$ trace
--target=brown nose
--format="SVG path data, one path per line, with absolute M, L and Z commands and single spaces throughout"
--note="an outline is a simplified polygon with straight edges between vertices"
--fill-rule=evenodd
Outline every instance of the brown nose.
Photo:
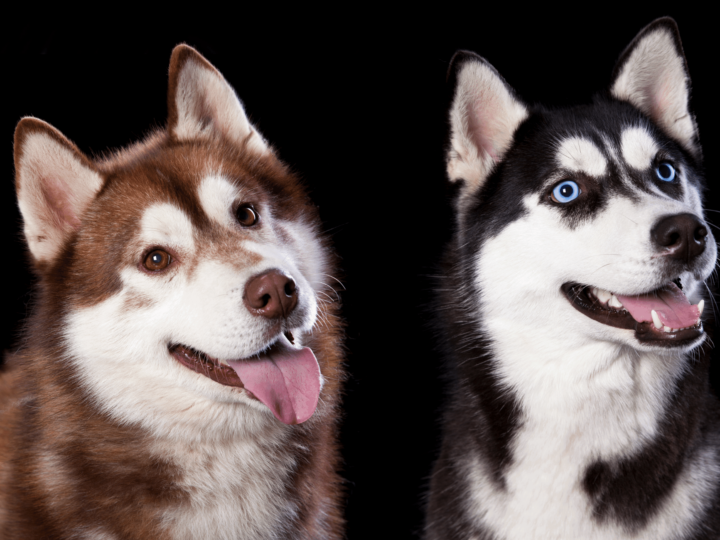
M 296 285 L 292 278 L 281 273 L 277 269 L 273 269 L 253 277 L 247 282 L 243 299 L 249 311 L 254 315 L 270 318 L 288 317 L 297 304 L 298 297 Z
M 656 223 L 651 232 L 651 238 L 655 245 L 665 251 L 669 257 L 688 263 L 694 258 L 702 254 L 705 249 L 708 231 L 705 225 L 694 215 L 686 213 L 667 216 L 661 219 Z

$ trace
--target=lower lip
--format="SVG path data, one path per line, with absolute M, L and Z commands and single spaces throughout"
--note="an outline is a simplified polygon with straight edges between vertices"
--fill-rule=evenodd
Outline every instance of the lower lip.
M 669 348 L 686 346 L 695 342 L 705 334 L 701 323 L 699 327 L 667 332 L 656 329 L 652 322 L 636 322 L 628 312 L 602 307 L 586 293 L 587 287 L 576 284 L 566 283 L 561 287 L 561 291 L 572 306 L 578 311 L 587 317 L 608 326 L 624 329 L 634 330 L 636 339 L 641 343 Z
M 223 366 L 210 361 L 202 360 L 198 358 L 182 345 L 171 347 L 170 351 L 173 357 L 181 364 L 187 368 L 216 382 L 222 385 L 243 388 L 243 383 L 233 369 L 228 366 Z

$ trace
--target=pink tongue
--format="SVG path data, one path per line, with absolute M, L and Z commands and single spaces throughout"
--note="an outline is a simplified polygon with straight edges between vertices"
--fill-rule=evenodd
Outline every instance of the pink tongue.
M 671 328 L 682 328 L 694 325 L 699 317 L 699 308 L 695 305 L 691 305 L 682 291 L 673 283 L 672 283 L 662 289 L 648 294 L 636 296 L 626 296 L 616 295 L 625 308 L 637 322 L 652 321 L 651 310 L 655 310 L 664 325 Z
M 320 369 L 314 354 L 309 348 L 295 349 L 282 336 L 277 344 L 273 345 L 268 353 L 255 360 L 245 361 L 228 361 L 229 365 L 235 370 L 246 388 L 271 410 L 276 418 L 286 424 L 299 424 L 309 419 L 314 412 L 318 401 L 320 389 Z

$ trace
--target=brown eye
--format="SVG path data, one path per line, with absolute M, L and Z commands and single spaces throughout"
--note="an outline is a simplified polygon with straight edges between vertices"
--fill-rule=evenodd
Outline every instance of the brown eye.
M 171 261 L 171 256 L 166 252 L 160 249 L 157 249 L 150 252 L 146 257 L 143 264 L 146 269 L 152 272 L 157 272 L 166 269 Z
M 236 211 L 236 216 L 237 220 L 241 226 L 246 227 L 250 227 L 254 225 L 258 222 L 259 218 L 258 214 L 252 206 L 253 205 L 245 204 L 238 207 Z

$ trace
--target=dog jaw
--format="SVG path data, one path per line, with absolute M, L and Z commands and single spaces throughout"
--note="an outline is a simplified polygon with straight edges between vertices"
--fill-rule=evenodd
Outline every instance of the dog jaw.
M 86 157 L 54 128 L 36 119 L 22 119 L 16 131 L 16 184 L 27 240 L 38 277 L 37 305 L 29 322 L 26 345 L 8 364 L 17 396 L 3 420 L 9 440 L 0 467 L 3 494 L 15 504 L 10 526 L 0 514 L 0 529 L 24 538 L 121 534 L 132 538 L 269 538 L 279 536 L 341 538 L 342 532 L 336 438 L 337 405 L 342 376 L 338 306 L 321 298 L 332 295 L 332 256 L 321 233 L 317 212 L 300 184 L 247 119 L 242 105 L 220 73 L 194 50 L 183 45 L 174 49 L 170 69 L 167 129 L 156 130 L 143 141 L 95 160 Z M 245 359 L 269 347 L 276 364 L 289 358 L 274 359 L 272 345 L 291 333 L 304 367 L 316 369 L 312 387 L 319 404 L 309 420 L 294 427 L 275 420 L 269 408 L 240 387 L 228 386 L 206 376 L 173 355 L 172 344 L 207 353 L 219 362 Z M 293 299 L 281 312 L 248 309 L 244 296 L 249 280 L 271 272 L 291 278 Z M 288 424 L 312 413 L 311 400 L 305 400 L 296 416 L 270 404 Z M 241 209 L 252 208 L 255 218 L 247 220 Z M 3 372 L 0 385 L 12 380 Z
M 648 312 L 640 310 L 636 313 L 629 311 L 617 297 L 626 298 L 621 295 L 616 295 L 606 290 L 574 283 L 566 283 L 561 288 L 562 292 L 574 308 L 584 315 L 600 323 L 617 328 L 633 330 L 638 341 L 643 344 L 664 347 L 680 347 L 691 349 L 699 345 L 705 337 L 700 318 L 704 304 L 703 299 L 696 307 L 689 304 L 680 290 L 672 283 L 643 295 L 634 295 L 638 300 L 650 296 L 663 297 L 682 296 L 672 303 L 666 302 L 655 302 L 666 309 L 658 308 L 664 319 L 653 309 Z M 674 322 L 680 320 L 676 313 L 682 316 L 683 322 Z M 669 319 L 675 319 L 672 323 Z

